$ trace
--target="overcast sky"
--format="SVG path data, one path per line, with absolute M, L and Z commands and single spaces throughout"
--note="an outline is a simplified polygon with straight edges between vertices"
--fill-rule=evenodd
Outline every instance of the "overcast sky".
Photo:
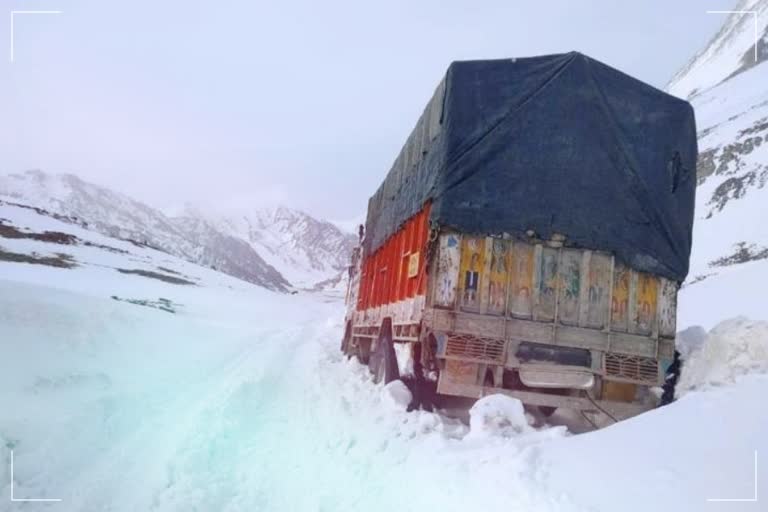
M 282 203 L 334 220 L 359 216 L 391 164 L 451 60 L 537 55 L 578 50 L 660 88 L 716 31 L 724 16 L 705 14 L 706 9 L 732 9 L 735 0 L 570 1 L 456 0 L 317 1 L 71 0 L 0 0 L 0 40 L 10 56 L 10 10 L 62 10 L 62 15 L 16 15 L 15 20 L 15 62 L 0 61 L 0 173 L 36 168 L 54 172 L 72 172 L 160 207 L 174 207 L 188 200 L 224 206 L 246 206 Z

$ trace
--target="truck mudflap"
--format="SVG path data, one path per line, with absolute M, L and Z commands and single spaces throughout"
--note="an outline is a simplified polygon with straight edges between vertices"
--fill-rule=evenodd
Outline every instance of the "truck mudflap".
M 454 383 L 447 379 L 443 379 L 441 374 L 437 389 L 438 394 L 443 394 L 468 397 L 477 399 L 494 394 L 502 394 L 518 399 L 525 404 L 529 405 L 568 409 L 601 414 L 609 416 L 611 420 L 618 421 L 632 417 L 655 408 L 655 404 L 648 404 L 621 402 L 609 400 L 595 400 L 581 396 L 568 396 L 542 393 L 533 391 L 516 390 L 462 383 Z

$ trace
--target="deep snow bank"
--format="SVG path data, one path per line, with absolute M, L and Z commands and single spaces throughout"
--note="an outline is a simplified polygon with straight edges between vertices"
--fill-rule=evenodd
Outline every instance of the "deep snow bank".
M 685 360 L 677 391 L 680 398 L 672 404 L 602 430 L 542 446 L 542 463 L 546 468 L 546 480 L 550 486 L 566 493 L 577 502 L 599 510 L 643 511 L 659 509 L 670 510 L 759 510 L 758 503 L 708 500 L 726 498 L 748 499 L 765 494 L 768 489 L 768 479 L 756 473 L 755 455 L 768 453 L 768 408 L 764 399 L 768 391 L 768 324 L 739 317 L 722 322 L 709 332 L 699 328 L 691 328 L 678 334 L 678 344 Z
M 768 390 L 768 376 L 752 375 L 741 379 L 733 385 L 703 392 L 691 392 L 675 403 L 598 431 L 561 440 L 542 446 L 539 462 L 542 468 L 543 478 L 552 492 L 565 493 L 574 501 L 593 510 L 609 512 L 646 512 L 650 510 L 689 511 L 762 511 L 759 503 L 710 502 L 706 500 L 720 498 L 752 498 L 755 494 L 754 465 L 755 450 L 763 458 L 768 452 L 768 409 L 765 405 L 765 397 Z M 758 496 L 767 496 L 768 480 L 761 472 L 758 482 Z
M 518 399 L 498 394 L 484 397 L 477 401 L 470 410 L 470 436 L 477 438 L 490 436 L 513 437 L 529 433 L 533 431 L 529 423 L 529 419 L 524 411 L 523 404 Z
M 700 332 L 695 335 L 679 336 L 689 343 L 681 343 L 685 348 L 683 369 L 676 393 L 681 396 L 692 390 L 717 385 L 731 384 L 739 377 L 750 374 L 764 373 L 768 372 L 768 322 L 751 321 L 743 316 L 722 322 L 701 338 L 691 344 L 691 340 L 701 336 Z
M 756 480 L 755 456 L 768 453 L 768 407 L 764 404 L 768 390 L 768 323 L 751 321 L 742 317 L 722 322 L 709 332 L 693 329 L 684 335 L 686 360 L 681 381 L 684 396 L 670 405 L 592 433 L 575 436 L 553 436 L 547 441 L 526 448 L 530 472 L 550 496 L 567 496 L 570 503 L 590 510 L 646 512 L 650 510 L 701 511 L 761 510 L 758 502 L 709 501 L 727 498 L 750 499 L 768 493 L 768 478 L 759 473 Z M 488 434 L 485 451 L 499 455 L 494 469 L 500 473 L 513 472 L 518 462 L 509 447 L 519 445 L 527 436 L 510 437 L 508 433 L 527 429 L 522 412 L 514 402 L 499 401 L 499 397 L 493 396 L 477 402 L 472 420 L 473 431 L 461 442 L 473 442 L 475 428 Z
M 765 306 L 765 298 L 762 283 L 768 282 L 768 259 L 764 259 L 720 268 L 707 273 L 707 277 L 701 281 L 687 284 L 681 289 L 678 299 L 678 330 L 697 325 L 710 329 L 722 321 L 742 315 L 755 320 L 768 321 L 768 310 Z M 716 229 L 710 226 L 708 233 L 724 233 L 734 224 L 727 224 Z M 739 221 L 735 224 L 743 224 L 743 229 L 751 229 L 755 224 L 747 221 Z M 703 237 L 712 239 L 717 238 L 708 234 Z M 702 256 L 694 254 L 697 259 Z

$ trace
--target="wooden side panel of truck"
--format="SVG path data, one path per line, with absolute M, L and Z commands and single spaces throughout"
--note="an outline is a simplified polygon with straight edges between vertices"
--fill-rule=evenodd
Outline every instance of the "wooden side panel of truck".
M 364 362 L 382 338 L 419 357 L 425 376 L 437 379 L 438 394 L 476 397 L 499 391 L 519 398 L 525 403 L 548 408 L 561 407 L 600 412 L 616 419 L 630 416 L 656 406 L 657 398 L 650 390 L 663 384 L 666 370 L 674 356 L 677 283 L 629 268 L 608 253 L 569 246 L 564 236 L 545 240 L 479 236 L 445 230 L 430 230 L 428 204 L 380 248 L 360 262 L 350 281 L 348 324 L 348 352 L 358 354 Z M 391 333 L 381 332 L 384 322 Z

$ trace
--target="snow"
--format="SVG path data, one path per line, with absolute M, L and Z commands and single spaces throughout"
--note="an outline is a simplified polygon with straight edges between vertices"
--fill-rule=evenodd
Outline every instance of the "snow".
M 734 510 L 732 503 L 706 503 L 706 498 L 753 496 L 752 453 L 768 453 L 768 408 L 762 406 L 768 386 L 768 375 L 741 375 L 717 387 L 697 387 L 674 404 L 590 434 L 571 436 L 562 428 L 531 428 L 519 402 L 504 396 L 487 396 L 472 408 L 470 428 L 441 413 L 405 410 L 406 391 L 398 380 L 386 387 L 374 384 L 366 368 L 338 353 L 344 306 L 328 294 L 280 295 L 151 249 L 141 248 L 18 208 L 3 207 L 0 217 L 35 230 L 55 229 L 128 251 L 124 254 L 83 246 L 38 245 L 33 249 L 53 253 L 65 248 L 80 264 L 74 270 L 0 261 L 0 511 L 22 510 L 111 511 L 169 511 L 520 510 L 561 511 Z M 766 343 L 765 327 L 740 323 L 709 334 L 740 345 Z M 155 269 L 159 264 L 194 279 L 196 286 L 182 286 L 114 271 L 115 267 Z M 176 314 L 112 299 L 112 295 L 135 299 L 166 299 L 178 305 Z M 61 498 L 61 503 L 10 503 L 10 450 L 14 452 L 14 497 Z M 768 480 L 759 480 L 759 494 L 768 493 Z M 2 238 L 0 244 L 7 249 L 16 241 Z
M 768 260 L 760 260 L 740 264 L 720 269 L 713 269 L 714 274 L 699 282 L 688 284 L 680 291 L 678 299 L 678 330 L 697 325 L 710 328 L 721 321 L 735 316 L 744 315 L 757 320 L 768 320 L 768 310 L 765 306 L 765 294 L 761 283 L 768 281 Z
M 499 394 L 484 397 L 477 401 L 470 409 L 470 437 L 481 438 L 487 436 L 493 436 L 512 437 L 531 432 L 531 428 L 522 403 L 517 399 Z
M 395 380 L 385 385 L 382 391 L 382 400 L 387 407 L 394 410 L 406 410 L 413 397 L 412 394 L 406 385 L 400 380 Z
M 696 351 L 700 349 L 707 339 L 707 332 L 701 325 L 695 325 L 687 328 L 677 333 L 675 341 L 676 349 L 680 352 L 682 359 L 687 359 Z
M 400 377 L 401 376 L 412 376 L 414 373 L 414 364 L 413 355 L 408 345 L 400 344 L 395 344 L 394 349 Z
M 756 322 L 743 317 L 738 317 L 722 322 L 709 332 L 696 349 L 690 351 L 684 359 L 684 368 L 678 388 L 680 394 L 704 387 L 731 384 L 741 376 L 768 372 L 768 322 Z
M 760 503 L 707 502 L 710 498 L 752 498 L 755 494 L 754 451 L 762 458 L 768 448 L 768 408 L 763 406 L 768 383 L 767 376 L 751 376 L 740 380 L 734 385 L 704 392 L 692 392 L 670 406 L 652 411 L 596 432 L 559 440 L 546 446 L 539 460 L 548 485 L 593 510 L 606 511 L 639 511 L 658 510 L 681 511 L 735 511 L 762 510 Z M 757 495 L 763 497 L 768 489 L 768 480 L 760 473 L 758 483 Z
M 705 49 L 700 52 L 679 72 L 672 79 L 668 87 L 669 92 L 682 98 L 687 98 L 717 85 L 725 80 L 742 66 L 745 55 L 750 57 L 755 44 L 755 37 L 765 40 L 768 26 L 768 0 L 741 0 L 732 11 L 756 11 L 758 16 L 750 14 L 732 14 L 727 17 L 722 28 Z
M 701 139 L 705 148 L 718 139 L 729 141 L 735 139 L 739 133 L 739 128 L 730 128 L 718 134 L 709 131 L 730 121 L 734 121 L 736 116 L 740 117 L 747 116 L 745 121 L 738 123 L 746 126 L 765 115 L 760 109 L 761 103 L 768 99 L 768 92 L 763 88 L 755 87 L 755 84 L 765 83 L 768 78 L 768 64 L 762 63 L 732 78 L 712 89 L 692 99 L 695 110 L 697 129 L 706 133 Z

